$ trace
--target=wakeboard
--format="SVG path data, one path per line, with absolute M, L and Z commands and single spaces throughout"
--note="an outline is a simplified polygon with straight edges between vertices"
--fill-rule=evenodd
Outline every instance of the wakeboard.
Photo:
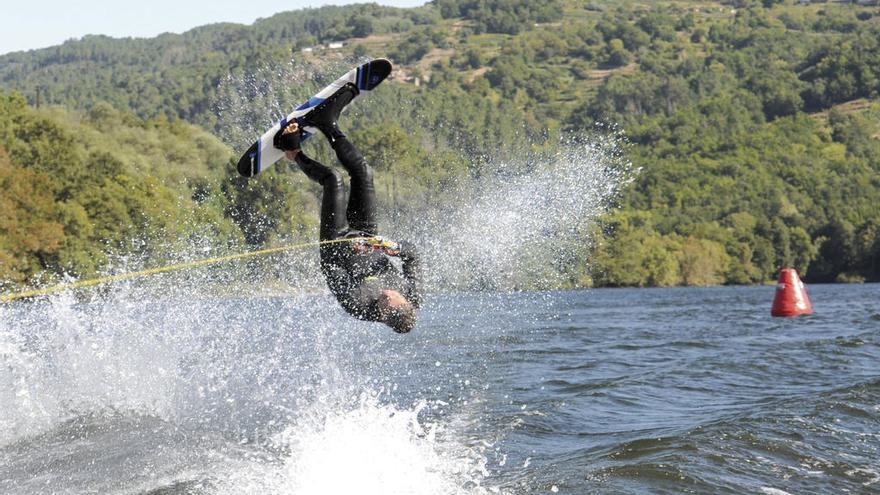
M 294 109 L 289 115 L 282 119 L 264 133 L 242 156 L 237 165 L 238 172 L 244 177 L 252 177 L 269 167 L 284 156 L 284 152 L 273 146 L 273 138 L 279 129 L 286 126 L 295 119 L 303 130 L 301 140 L 304 141 L 319 131 L 315 128 L 303 124 L 304 117 L 316 106 L 335 93 L 348 83 L 354 84 L 359 91 L 355 99 L 372 90 L 388 77 L 392 67 L 390 61 L 383 59 L 375 59 L 351 70 Z

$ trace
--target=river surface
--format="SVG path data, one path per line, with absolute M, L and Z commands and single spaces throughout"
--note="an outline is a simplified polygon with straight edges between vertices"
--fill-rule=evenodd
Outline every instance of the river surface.
M 204 297 L 127 297 L 123 293 L 79 303 L 70 296 L 0 307 L 0 493 L 193 494 L 526 494 L 759 493 L 772 494 L 880 493 L 880 285 L 810 285 L 815 315 L 790 319 L 769 317 L 774 287 L 602 290 L 431 296 L 414 333 L 398 336 L 383 326 L 351 320 L 325 295 L 223 299 Z

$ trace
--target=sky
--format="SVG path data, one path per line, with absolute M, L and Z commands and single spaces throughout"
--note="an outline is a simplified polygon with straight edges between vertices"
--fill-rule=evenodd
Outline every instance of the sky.
M 41 48 L 60 44 L 69 39 L 91 34 L 101 34 L 116 37 L 152 37 L 165 32 L 181 33 L 197 26 L 220 22 L 253 23 L 256 19 L 268 17 L 278 12 L 332 4 L 337 5 L 375 1 L 380 4 L 401 7 L 411 7 L 424 4 L 428 0 L 362 0 L 358 2 L 349 0 L 112 0 L 4 0 L 0 2 L 3 20 L 0 35 L 0 53 Z

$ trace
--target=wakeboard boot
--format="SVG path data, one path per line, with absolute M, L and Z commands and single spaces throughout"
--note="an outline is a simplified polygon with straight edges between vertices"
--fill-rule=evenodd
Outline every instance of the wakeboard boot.
M 346 83 L 345 85 L 317 106 L 303 117 L 303 125 L 317 128 L 326 136 L 331 145 L 338 139 L 345 137 L 344 133 L 338 128 L 338 119 L 341 112 L 354 98 L 360 92 L 353 83 Z

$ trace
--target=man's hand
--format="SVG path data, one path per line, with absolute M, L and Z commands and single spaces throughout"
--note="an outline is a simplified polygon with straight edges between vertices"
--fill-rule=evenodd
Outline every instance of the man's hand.
M 297 121 L 291 122 L 276 135 L 274 145 L 285 152 L 285 157 L 290 160 L 294 160 L 300 151 L 299 146 L 299 129 Z

